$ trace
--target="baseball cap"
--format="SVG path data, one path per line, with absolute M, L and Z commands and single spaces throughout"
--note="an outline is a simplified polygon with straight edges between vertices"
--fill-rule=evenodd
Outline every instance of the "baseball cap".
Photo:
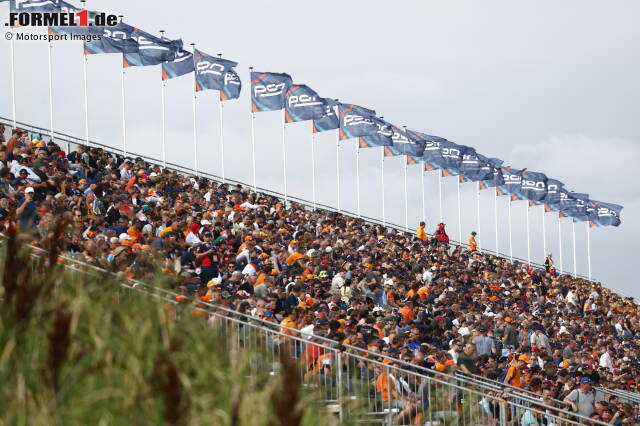
M 580 384 L 593 384 L 593 381 L 588 377 L 584 377 L 580 380 Z
M 34 188 L 32 187 L 28 187 L 25 189 L 25 193 L 34 193 Z
M 436 316 L 435 319 L 436 321 L 440 321 L 444 320 L 444 317 L 440 315 Z
M 518 358 L 519 361 L 522 361 L 528 364 L 532 363 L 531 362 L 530 358 L 528 356 L 524 355 L 520 355 Z

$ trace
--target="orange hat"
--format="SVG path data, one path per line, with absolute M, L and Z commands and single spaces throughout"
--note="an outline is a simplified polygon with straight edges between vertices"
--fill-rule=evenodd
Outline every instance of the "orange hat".
M 512 320 L 508 315 L 505 319 L 505 322 L 509 322 L 508 323 L 512 321 Z
M 393 361 L 390 359 L 389 358 L 385 358 L 383 361 L 383 364 L 392 364 Z
M 530 358 L 528 356 L 524 355 L 520 355 L 518 358 L 519 361 L 522 361 L 526 363 L 526 364 L 530 364 L 531 362 Z

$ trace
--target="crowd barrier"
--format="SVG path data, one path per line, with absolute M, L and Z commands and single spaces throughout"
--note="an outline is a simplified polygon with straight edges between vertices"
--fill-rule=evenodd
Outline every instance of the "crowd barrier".
M 275 375 L 281 371 L 283 354 L 296 360 L 303 386 L 314 389 L 322 398 L 327 407 L 341 419 L 355 413 L 368 423 L 389 425 L 453 423 L 500 426 L 520 423 L 534 416 L 548 424 L 580 425 L 586 421 L 593 425 L 607 424 L 582 417 L 571 412 L 559 401 L 542 401 L 538 395 L 476 376 L 454 375 L 421 367 L 360 348 L 344 344 L 319 336 L 305 336 L 300 331 L 235 311 L 225 307 L 199 301 L 194 304 L 179 303 L 175 292 L 114 273 L 62 254 L 58 262 L 76 273 L 113 276 L 125 292 L 141 292 L 175 306 L 175 316 L 196 312 L 207 316 L 209 324 L 231 338 L 238 348 L 250 346 L 259 348 L 264 355 L 253 360 L 252 368 Z M 43 257 L 48 253 L 39 247 L 27 245 L 33 257 Z M 0 245 L 5 237 L 0 235 Z
M 388 221 L 383 223 L 380 219 L 337 208 L 317 202 L 315 204 L 311 201 L 287 194 L 287 199 L 291 202 L 302 205 L 310 209 L 314 208 L 341 214 L 355 218 L 359 218 L 369 223 L 383 226 L 396 232 L 405 232 L 413 235 L 415 230 Z M 87 145 L 91 147 L 96 147 L 117 155 L 122 155 L 122 149 L 89 140 L 88 145 L 85 139 L 54 131 L 53 138 L 59 145 L 65 146 L 67 154 L 80 145 Z M 146 162 L 155 165 L 186 175 L 196 175 L 195 170 L 188 167 L 154 158 L 142 154 L 127 152 L 127 158 L 140 158 Z M 253 189 L 253 185 L 244 182 L 218 176 L 214 174 L 198 171 L 197 175 L 204 178 L 220 183 L 239 185 Z M 540 270 L 546 268 L 542 263 L 528 262 L 524 259 L 482 248 L 482 252 L 506 259 L 510 259 L 523 265 L 529 265 Z M 46 139 L 50 138 L 51 130 L 21 122 L 16 122 L 16 126 L 27 131 L 40 134 Z M 255 186 L 256 192 L 266 194 L 284 200 L 284 194 L 263 187 Z M 0 123 L 8 127 L 13 127 L 13 121 L 0 116 Z M 469 244 L 451 239 L 450 243 L 454 246 L 458 245 L 467 248 Z M 575 275 L 581 279 L 589 280 L 586 275 L 579 274 Z M 573 275 L 573 271 L 559 271 L 563 274 Z M 598 282 L 598 280 L 592 277 L 589 281 Z

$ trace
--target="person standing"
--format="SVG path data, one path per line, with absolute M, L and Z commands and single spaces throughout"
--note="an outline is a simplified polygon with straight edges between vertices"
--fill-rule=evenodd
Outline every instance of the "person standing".
M 468 242 L 470 252 L 471 251 L 477 251 L 477 243 L 475 238 L 477 234 L 475 231 L 473 233 L 472 231 Z

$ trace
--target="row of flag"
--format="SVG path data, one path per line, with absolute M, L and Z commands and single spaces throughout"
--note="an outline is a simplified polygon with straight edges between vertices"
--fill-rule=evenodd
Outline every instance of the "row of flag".
M 444 138 L 396 126 L 377 116 L 375 111 L 357 105 L 340 103 L 336 100 L 322 97 L 308 86 L 294 83 L 289 74 L 251 71 L 251 112 L 284 110 L 285 123 L 313 121 L 313 133 L 338 130 L 340 140 L 356 139 L 360 148 L 382 147 L 385 156 L 405 156 L 408 165 L 422 164 L 426 171 L 440 170 L 443 176 L 458 176 L 460 182 L 478 182 L 480 189 L 495 188 L 497 196 L 509 196 L 511 200 L 527 200 L 530 206 L 543 205 L 547 211 L 558 211 L 561 217 L 568 217 L 577 222 L 588 221 L 591 226 L 619 226 L 622 206 L 614 204 L 591 200 L 587 194 L 568 191 L 562 182 L 539 172 L 505 167 L 502 160 L 484 156 L 471 147 L 454 143 Z M 182 41 L 157 37 L 120 21 L 115 27 L 51 27 L 50 31 L 56 34 L 102 34 L 101 40 L 84 43 L 85 54 L 122 53 L 124 67 L 161 65 L 163 81 L 195 72 L 195 90 L 218 90 L 222 101 L 239 98 L 242 83 L 235 70 L 236 62 L 212 56 L 195 49 L 192 53 L 184 50 Z M 10 0 L 12 12 L 78 12 L 80 9 L 62 0 Z M 97 12 L 89 12 L 89 22 L 94 18 Z

